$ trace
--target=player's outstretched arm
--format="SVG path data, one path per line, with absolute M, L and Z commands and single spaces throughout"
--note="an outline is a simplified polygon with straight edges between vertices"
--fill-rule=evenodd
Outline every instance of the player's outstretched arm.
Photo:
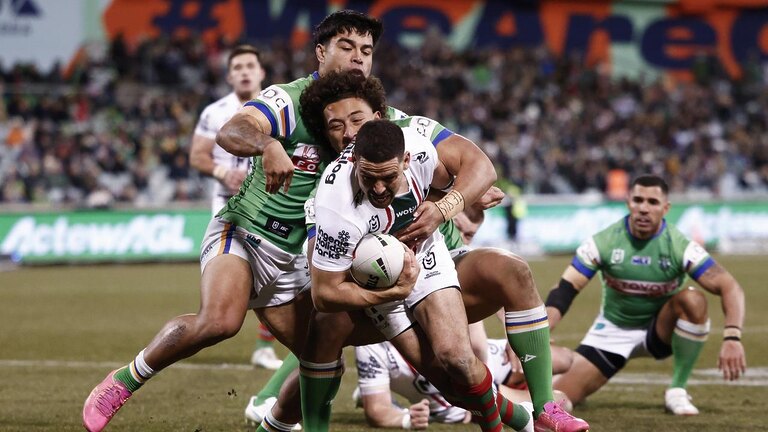
M 230 153 L 240 157 L 263 156 L 262 163 L 266 180 L 266 191 L 270 193 L 277 193 L 282 185 L 284 192 L 288 191 L 293 175 L 293 163 L 278 140 L 270 136 L 272 132 L 268 119 L 257 108 L 250 106 L 246 106 L 228 121 L 219 131 L 216 137 L 216 143 Z
M 311 292 L 313 301 L 316 309 L 322 312 L 336 312 L 360 309 L 373 306 L 387 302 L 404 299 L 410 294 L 417 279 L 419 271 L 413 251 L 406 248 L 403 269 L 395 285 L 389 288 L 374 290 L 364 288 L 349 279 L 348 271 L 334 272 L 322 270 L 312 265 L 311 270 L 312 287 Z
M 392 396 L 390 391 L 383 391 L 373 394 L 362 396 L 363 406 L 364 412 L 368 425 L 375 428 L 388 428 L 421 429 L 426 429 L 428 425 L 429 413 L 429 404 L 427 399 L 423 399 L 419 402 L 410 406 L 408 410 L 403 410 L 392 404 Z
M 745 351 L 741 341 L 741 330 L 743 325 L 745 313 L 745 299 L 743 289 L 736 280 L 727 270 L 716 262 L 700 276 L 697 281 L 706 290 L 721 297 L 722 307 L 725 319 L 724 338 L 718 360 L 718 366 L 726 380 L 736 380 L 746 371 L 746 360 Z
M 557 286 L 551 290 L 545 302 L 550 328 L 554 329 L 567 311 L 576 295 L 587 285 L 590 279 L 576 269 L 573 265 L 569 265 L 564 272 Z

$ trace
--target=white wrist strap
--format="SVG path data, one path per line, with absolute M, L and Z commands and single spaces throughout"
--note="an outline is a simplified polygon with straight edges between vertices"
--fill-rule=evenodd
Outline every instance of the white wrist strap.
M 406 410 L 402 419 L 401 425 L 402 429 L 411 429 L 412 425 L 411 424 L 411 417 L 410 413 Z

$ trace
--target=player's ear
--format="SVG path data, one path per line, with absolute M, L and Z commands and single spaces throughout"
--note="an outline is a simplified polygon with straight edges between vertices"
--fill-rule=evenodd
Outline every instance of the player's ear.
M 404 170 L 408 169 L 410 162 L 411 157 L 410 156 L 410 152 L 406 150 L 403 159 L 403 168 Z
M 321 63 L 321 64 L 325 62 L 325 47 L 321 44 L 317 44 L 315 47 L 315 51 L 316 57 L 319 63 Z
M 378 111 L 377 111 L 373 113 L 373 118 L 376 119 L 381 119 L 382 117 L 381 113 Z

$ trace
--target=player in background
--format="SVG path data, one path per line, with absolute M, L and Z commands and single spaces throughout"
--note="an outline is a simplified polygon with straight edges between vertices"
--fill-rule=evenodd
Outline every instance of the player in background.
M 261 92 L 258 98 L 249 102 L 222 127 L 216 137 L 216 142 L 229 152 L 239 157 L 254 157 L 253 165 L 240 190 L 210 223 L 201 247 L 201 306 L 197 313 L 178 316 L 167 323 L 145 349 L 141 350 L 129 364 L 112 372 L 92 390 L 83 406 L 83 423 L 88 431 L 101 431 L 130 397 L 160 370 L 201 350 L 233 336 L 240 330 L 248 309 L 253 309 L 278 340 L 294 352 L 300 352 L 313 306 L 308 291 L 310 286 L 308 265 L 302 246 L 307 237 L 303 206 L 316 186 L 323 165 L 322 154 L 332 154 L 331 149 L 322 149 L 306 131 L 300 116 L 298 100 L 302 90 L 311 82 L 330 71 L 354 69 L 369 75 L 373 48 L 383 30 L 379 21 L 354 11 L 339 11 L 328 16 L 318 27 L 323 42 L 316 45 L 315 50 L 320 65 L 316 72 L 287 84 L 273 85 Z
M 664 219 L 670 207 L 667 183 L 656 175 L 643 175 L 632 181 L 627 202 L 630 214 L 584 241 L 556 287 L 550 292 L 546 302 L 551 328 L 557 325 L 576 296 L 596 273 L 600 273 L 603 291 L 601 311 L 576 350 L 572 367 L 555 381 L 555 388 L 561 390 L 576 404 L 599 389 L 633 357 L 649 355 L 657 359 L 673 356 L 672 382 L 665 393 L 666 410 L 676 415 L 697 415 L 698 411 L 686 390 L 686 384 L 710 331 L 706 297 L 702 292 L 686 285 L 686 276 L 690 276 L 704 289 L 721 298 L 725 319 L 724 336 L 718 360 L 718 366 L 726 380 L 735 380 L 746 371 L 745 352 L 740 340 L 745 311 L 743 290 L 733 276 L 712 258 L 703 247 L 690 240 Z
M 190 152 L 190 165 L 203 174 L 213 178 L 211 209 L 214 216 L 224 207 L 229 199 L 237 193 L 251 166 L 251 158 L 234 156 L 215 143 L 216 135 L 221 128 L 245 103 L 257 97 L 262 88 L 265 73 L 261 63 L 258 49 L 250 45 L 238 45 L 228 55 L 226 81 L 234 91 L 205 107 L 201 114 L 193 134 Z M 278 359 L 274 349 L 274 337 L 264 325 L 260 323 L 256 347 L 251 357 L 251 363 L 259 367 L 274 370 L 278 369 L 283 362 Z
M 359 390 L 353 396 L 357 406 L 362 406 L 368 424 L 373 427 L 385 428 L 424 429 L 431 423 L 468 423 L 473 418 L 468 411 L 450 404 L 430 382 L 416 371 L 388 341 L 355 348 Z M 484 357 L 498 390 L 510 400 L 525 406 L 528 411 L 533 410 L 527 390 L 516 389 L 524 378 L 522 374 L 513 370 L 513 364 L 508 357 L 507 352 L 508 341 L 504 339 L 489 339 Z M 553 358 L 557 358 L 555 373 L 563 373 L 569 366 L 570 350 L 561 348 L 553 352 Z M 393 403 L 392 392 L 402 396 L 412 404 L 407 408 L 401 408 Z M 564 398 L 563 394 L 555 394 L 557 400 Z

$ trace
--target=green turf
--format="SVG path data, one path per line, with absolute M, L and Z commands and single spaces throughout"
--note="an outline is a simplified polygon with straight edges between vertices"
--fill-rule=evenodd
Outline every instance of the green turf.
M 194 264 L 154 264 L 150 265 L 70 266 L 26 268 L 0 273 L 0 419 L 0 431 L 57 431 L 80 430 L 80 414 L 84 398 L 108 371 L 131 360 L 169 318 L 179 314 L 197 311 L 199 268 Z M 246 368 L 257 329 L 257 321 L 250 315 L 239 335 L 161 373 L 135 395 L 108 427 L 107 431 L 227 431 L 248 430 L 243 423 L 243 409 L 249 398 L 268 377 L 268 371 Z M 576 410 L 578 415 L 590 421 L 593 431 L 742 431 L 765 430 L 768 420 L 762 400 L 765 386 L 727 386 L 718 381 L 714 384 L 691 386 L 690 391 L 703 414 L 692 418 L 677 418 L 663 414 L 663 382 L 652 384 L 652 378 L 668 378 L 670 362 L 641 359 L 633 361 L 617 377 L 648 377 L 648 382 L 608 385 Z M 764 290 L 767 257 L 721 257 L 717 258 L 737 277 L 747 292 L 747 317 L 744 339 L 750 367 L 768 367 L 768 325 L 763 312 L 768 309 L 768 291 Z M 594 281 L 578 299 L 553 335 L 559 343 L 575 347 L 597 311 L 600 291 Z M 350 367 L 334 406 L 333 431 L 367 431 L 361 411 L 354 409 L 349 396 L 354 386 L 354 368 Z M 696 367 L 714 368 L 720 344 L 722 316 L 718 298 L 709 297 L 714 331 Z M 560 257 L 530 263 L 542 293 L 555 283 L 570 258 Z M 477 430 L 470 426 L 430 425 L 430 430 Z M 499 323 L 488 320 L 490 336 L 504 337 Z M 348 349 L 347 365 L 355 365 Z M 220 364 L 233 364 L 231 368 L 220 368 Z M 697 373 L 694 378 L 707 378 Z

